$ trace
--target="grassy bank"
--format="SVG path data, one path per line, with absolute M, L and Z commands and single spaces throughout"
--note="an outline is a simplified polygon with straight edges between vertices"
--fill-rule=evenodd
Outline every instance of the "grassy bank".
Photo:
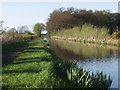
M 71 29 L 66 30 L 66 28 L 64 31 L 64 29 L 57 32 L 55 32 L 51 34 L 52 38 L 67 40 L 76 41 L 82 42 L 87 43 L 85 42 L 100 44 L 105 44 L 119 46 L 119 42 L 118 44 L 119 39 L 113 38 L 113 36 L 107 33 L 110 31 L 108 29 L 103 27 L 104 28 L 99 28 L 89 24 L 84 24 L 82 27 L 78 26 Z
M 28 47 L 29 43 L 28 45 L 27 41 L 17 41 L 19 42 L 14 42 L 6 44 L 3 44 L 2 47 L 2 66 L 4 66 L 12 62 L 16 56 L 17 57 L 20 53 L 22 53 L 23 50 L 27 47 Z
M 90 75 L 89 72 L 85 71 L 82 70 L 84 69 L 77 69 L 76 67 L 76 63 L 74 62 L 65 62 L 63 61 L 54 54 L 50 49 L 45 46 L 42 40 L 36 39 L 37 40 L 33 40 L 30 42 L 25 42 L 27 46 L 22 46 L 25 48 L 19 52 L 21 53 L 16 57 L 14 57 L 14 61 L 13 59 L 10 64 L 4 66 L 2 70 L 3 70 L 2 79 L 2 87 L 5 88 L 66 88 L 88 88 L 93 87 L 98 88 L 103 87 L 101 88 L 106 88 L 110 86 L 111 85 L 111 81 L 109 76 L 108 78 L 107 76 L 100 73 Z M 14 44 L 13 47 L 10 47 L 14 49 Z M 21 44 L 20 45 L 21 47 Z

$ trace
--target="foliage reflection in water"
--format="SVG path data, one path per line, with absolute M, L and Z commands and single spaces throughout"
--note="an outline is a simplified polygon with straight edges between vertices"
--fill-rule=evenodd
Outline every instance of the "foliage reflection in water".
M 103 72 L 105 74 L 110 75 L 112 79 L 112 83 L 111 87 L 113 88 L 117 88 L 118 86 L 118 47 L 103 45 L 92 44 L 88 44 L 77 42 L 62 40 L 51 40 L 50 47 L 56 54 L 58 56 L 62 59 L 65 60 L 77 60 L 77 67 L 81 67 L 86 70 L 90 70 L 92 72 Z

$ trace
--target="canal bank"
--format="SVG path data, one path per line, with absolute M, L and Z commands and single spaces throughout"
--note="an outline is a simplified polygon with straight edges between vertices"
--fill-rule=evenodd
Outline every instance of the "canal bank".
M 107 45 L 119 47 L 120 46 L 119 39 L 111 39 L 113 38 L 106 40 L 108 39 L 96 39 L 93 37 L 87 39 L 81 38 L 65 37 L 61 36 L 50 36 L 52 37 L 50 38 L 63 40 L 72 41 L 78 42 L 89 43 L 103 45 Z
M 76 63 L 74 62 L 66 62 L 61 60 L 54 52 L 49 49 L 41 39 L 36 39 L 26 43 L 29 43 L 28 47 L 27 47 L 16 57 L 14 59 L 11 63 L 3 67 L 2 82 L 2 87 L 5 88 L 92 88 L 90 87 L 97 88 L 107 88 L 111 85 L 111 81 L 110 77 L 107 77 L 101 73 L 97 74 L 92 74 L 92 76 L 88 73 L 90 72 L 85 71 L 82 69 L 77 69 L 76 67 Z M 13 47 L 10 48 L 14 48 L 14 45 Z

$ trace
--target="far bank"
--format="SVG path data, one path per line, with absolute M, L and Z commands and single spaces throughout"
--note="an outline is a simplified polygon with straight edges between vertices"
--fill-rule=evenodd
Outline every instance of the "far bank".
M 119 32 L 115 32 L 111 34 L 109 34 L 109 29 L 108 29 L 104 27 L 101 28 L 93 26 L 94 25 L 86 24 L 82 25 L 84 26 L 78 26 L 71 29 L 65 29 L 54 32 L 51 34 L 51 38 L 56 39 L 66 40 L 73 41 L 81 42 L 86 43 L 101 44 L 110 45 L 119 47 L 120 43 L 119 45 L 119 39 L 120 41 L 119 36 L 120 32 L 118 31 Z

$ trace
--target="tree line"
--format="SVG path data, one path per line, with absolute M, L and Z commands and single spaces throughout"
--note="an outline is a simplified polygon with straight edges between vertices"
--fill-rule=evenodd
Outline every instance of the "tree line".
M 0 35 L 3 34 L 12 34 L 16 33 L 21 34 L 27 34 L 31 35 L 34 34 L 39 37 L 41 36 L 41 30 L 44 29 L 45 25 L 42 23 L 35 23 L 33 27 L 33 32 L 34 32 L 33 34 L 30 30 L 29 32 L 29 27 L 25 25 L 17 27 L 17 30 L 16 28 L 12 28 L 8 27 L 5 25 L 3 25 L 5 21 L 0 21 Z
M 47 24 L 46 28 L 49 32 L 58 31 L 62 29 L 66 29 L 75 27 L 76 26 L 81 26 L 86 23 L 91 24 L 94 26 L 99 27 L 105 27 L 109 29 L 109 33 L 113 33 L 115 31 L 120 30 L 118 29 L 120 25 L 120 18 L 118 18 L 120 15 L 119 13 L 110 13 L 110 11 L 104 10 L 101 11 L 99 10 L 94 11 L 90 10 L 88 10 L 76 9 L 72 7 L 71 8 L 67 8 L 67 9 L 64 8 L 60 8 L 53 11 L 50 15 L 46 24 Z

